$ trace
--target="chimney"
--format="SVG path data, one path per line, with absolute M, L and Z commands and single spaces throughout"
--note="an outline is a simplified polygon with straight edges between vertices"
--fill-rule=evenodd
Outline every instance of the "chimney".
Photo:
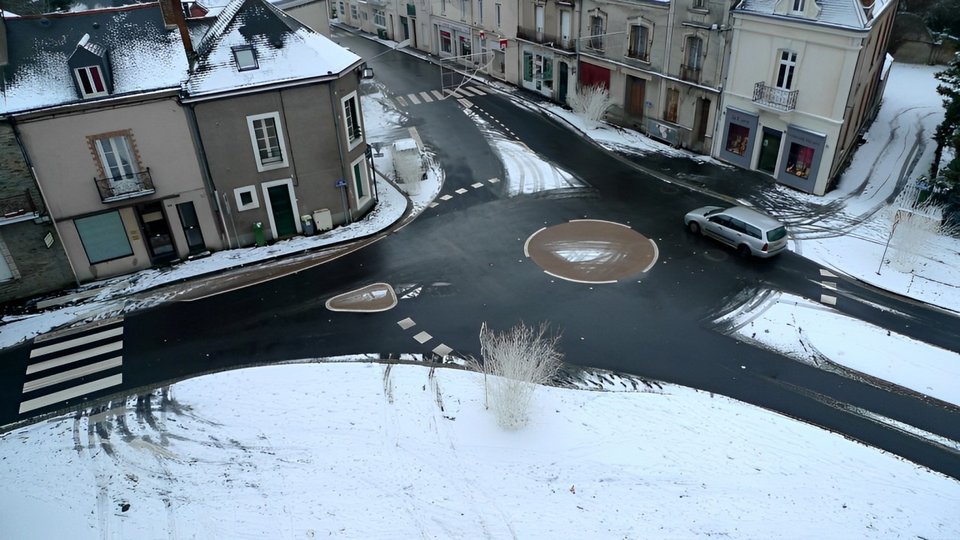
M 184 8 L 180 0 L 158 0 L 159 5 L 163 18 L 165 26 L 169 31 L 174 28 L 178 28 L 188 61 L 191 69 L 196 56 L 187 26 L 184 12 Z

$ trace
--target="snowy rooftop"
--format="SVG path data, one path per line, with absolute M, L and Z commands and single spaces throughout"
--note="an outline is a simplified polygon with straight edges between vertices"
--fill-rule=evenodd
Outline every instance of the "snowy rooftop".
M 800 23 L 809 23 L 857 29 L 864 29 L 870 26 L 872 19 L 865 14 L 863 4 L 858 0 L 819 0 L 815 3 L 820 8 L 820 12 L 816 19 L 810 19 L 778 13 L 776 9 L 782 0 L 743 0 L 733 8 L 733 12 L 767 15 L 792 19 Z M 874 3 L 871 13 L 874 18 L 891 3 L 886 0 L 879 0 Z
M 193 96 L 212 94 L 242 87 L 259 86 L 315 77 L 335 77 L 361 61 L 360 57 L 304 26 L 294 18 L 260 0 L 235 0 L 225 7 L 210 30 L 197 46 L 200 58 L 194 74 L 186 84 L 187 92 Z M 258 68 L 238 71 L 232 48 L 251 45 L 255 50 Z
M 177 32 L 165 30 L 158 5 L 154 3 L 80 13 L 54 14 L 14 18 L 6 21 L 10 63 L 3 68 L 5 84 L 0 112 L 16 112 L 82 101 L 76 91 L 67 62 L 85 35 L 89 34 L 89 40 L 109 50 L 115 95 L 178 88 L 187 70 L 186 55 Z

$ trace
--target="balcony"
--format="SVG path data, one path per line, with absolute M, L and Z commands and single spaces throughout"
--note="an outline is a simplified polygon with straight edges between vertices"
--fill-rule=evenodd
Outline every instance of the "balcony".
M 680 78 L 681 80 L 699 84 L 700 80 L 701 72 L 701 67 L 695 67 L 683 64 L 681 64 L 680 69 Z
M 37 217 L 38 213 L 28 189 L 21 194 L 0 199 L 0 224 L 13 223 Z
M 568 51 L 574 51 L 575 44 L 573 39 L 562 39 L 558 36 L 519 27 L 517 29 L 517 37 L 523 40 L 543 45 L 557 50 Z
M 791 111 L 795 109 L 796 105 L 798 90 L 787 90 L 769 86 L 763 82 L 755 83 L 752 101 L 758 104 L 766 106 L 782 111 Z
M 121 176 L 113 177 L 107 177 L 95 179 L 96 185 L 101 197 L 102 202 L 107 203 L 132 198 L 150 195 L 155 193 L 154 185 L 152 179 L 149 168 L 139 172 Z

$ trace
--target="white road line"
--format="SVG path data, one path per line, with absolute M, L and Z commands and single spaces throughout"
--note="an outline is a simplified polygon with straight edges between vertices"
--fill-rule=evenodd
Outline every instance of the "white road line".
M 121 350 L 123 347 L 123 341 L 116 341 L 108 344 L 48 360 L 29 365 L 26 372 L 27 375 L 68 364 L 80 360 L 106 353 Z
M 483 187 L 484 184 L 480 182 L 476 182 L 476 183 L 470 185 L 475 189 L 478 189 L 482 187 Z
M 446 345 L 441 343 L 441 344 L 434 348 L 433 351 L 436 354 L 440 356 L 445 356 L 449 355 L 452 351 L 452 349 Z
M 405 107 L 407 106 L 407 104 L 406 100 L 402 97 L 397 97 L 396 100 L 400 106 Z
M 828 295 L 822 294 L 821 297 L 821 303 L 829 305 L 836 305 L 837 299 L 836 297 Z
M 119 326 L 111 329 L 50 345 L 34 348 L 30 354 L 30 359 L 47 354 L 101 340 L 108 338 L 119 336 L 123 334 L 123 327 Z
M 431 90 L 431 92 L 437 100 L 441 100 L 445 99 L 445 97 L 440 91 L 436 90 Z
M 473 97 L 477 95 L 472 88 L 468 87 L 461 87 L 459 90 L 460 92 L 469 97 Z
M 122 356 L 113 358 L 46 377 L 31 381 L 26 382 L 23 387 L 23 393 L 27 393 L 74 379 L 123 365 L 122 364 Z
M 447 194 L 440 196 L 440 199 L 444 201 L 448 201 L 453 198 L 451 195 Z
M 462 98 L 458 100 L 460 104 L 464 106 L 467 110 L 468 109 L 472 108 L 473 105 L 469 100 Z
M 438 206 L 439 206 L 439 204 L 435 202 L 431 202 L 428 206 L 430 208 L 434 208 Z
M 114 386 L 122 384 L 122 374 L 118 374 L 108 377 L 33 399 L 24 401 L 21 403 L 19 411 L 20 414 L 77 397 Z
M 477 95 L 482 96 L 487 95 L 487 93 L 477 87 L 470 87 L 470 90 L 477 94 Z
M 433 99 L 428 92 L 424 91 L 419 93 L 419 94 L 423 100 L 423 101 L 428 103 L 433 101 Z
M 837 283 L 835 282 L 822 281 L 821 284 L 823 288 L 830 290 L 836 291 L 837 289 Z
M 433 337 L 428 333 L 423 331 L 412 337 L 421 344 L 425 343 Z
M 404 330 L 406 330 L 416 325 L 416 324 L 410 317 L 404 319 L 397 322 L 398 325 Z
M 495 184 L 501 181 L 500 180 L 499 178 L 490 178 L 492 179 L 488 179 L 487 181 L 492 184 Z
M 411 104 L 417 105 L 421 103 L 420 101 L 415 94 L 408 94 L 407 98 L 413 103 Z
M 455 90 L 452 90 L 448 89 L 445 91 L 450 95 L 456 98 L 461 98 L 464 96 L 460 94 Z
M 455 190 L 455 193 L 462 195 L 468 192 L 469 191 L 463 188 L 458 188 L 460 189 Z
M 820 271 L 821 276 L 826 277 L 837 277 L 837 276 L 828 270 L 821 268 Z

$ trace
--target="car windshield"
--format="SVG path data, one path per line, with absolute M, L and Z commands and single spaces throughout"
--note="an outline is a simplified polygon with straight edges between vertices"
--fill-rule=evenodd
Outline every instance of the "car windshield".
M 707 217 L 714 215 L 723 211 L 723 209 L 721 208 L 716 208 L 711 210 L 710 210 L 703 215 Z
M 785 227 L 782 226 L 767 232 L 768 240 L 772 242 L 777 241 L 785 237 L 786 233 Z

